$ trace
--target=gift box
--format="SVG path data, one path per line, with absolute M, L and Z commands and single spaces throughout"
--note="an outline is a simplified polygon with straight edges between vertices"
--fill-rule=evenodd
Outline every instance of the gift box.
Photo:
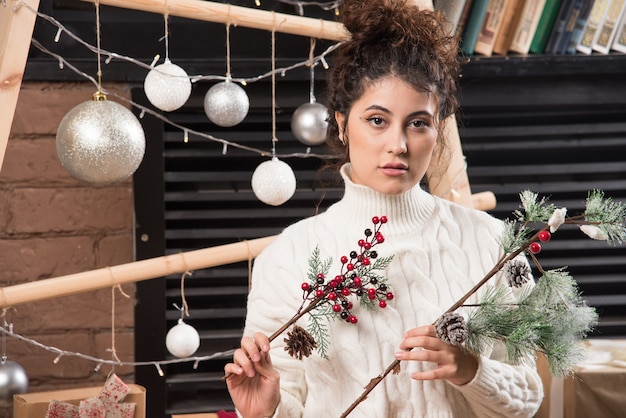
M 99 416 L 107 418 L 120 416 L 126 418 L 124 414 L 129 410 L 134 410 L 132 418 L 145 418 L 145 403 L 146 391 L 144 387 L 134 384 L 123 384 L 125 387 L 123 399 L 115 399 L 119 395 L 114 391 L 109 390 L 122 382 L 115 380 L 116 376 L 112 376 L 104 386 L 32 393 L 14 395 L 14 411 L 13 418 L 44 418 L 51 410 L 55 410 L 54 414 L 59 417 L 74 417 L 76 412 L 80 410 L 85 414 L 96 414 L 90 416 Z M 125 406 L 129 409 L 124 410 Z

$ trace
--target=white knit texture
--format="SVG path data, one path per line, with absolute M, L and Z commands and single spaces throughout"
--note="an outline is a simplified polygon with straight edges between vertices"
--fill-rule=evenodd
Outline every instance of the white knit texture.
M 300 361 L 291 357 L 284 349 L 283 335 L 272 343 L 272 362 L 281 374 L 281 401 L 276 417 L 339 417 L 361 393 L 370 380 L 380 374 L 393 360 L 403 335 L 409 328 L 431 324 L 494 266 L 501 252 L 498 239 L 503 224 L 486 213 L 466 208 L 432 196 L 418 187 L 398 196 L 381 195 L 366 187 L 353 184 L 348 178 L 349 165 L 343 169 L 346 191 L 343 199 L 318 216 L 306 219 L 288 227 L 255 261 L 245 332 L 247 336 L 259 331 L 271 334 L 294 315 L 302 302 L 301 284 L 307 277 L 308 261 L 315 247 L 319 246 L 321 259 L 332 257 L 334 261 L 329 274 L 334 275 L 340 272 L 340 257 L 358 249 L 357 243 L 366 228 L 372 228 L 371 217 L 386 215 L 389 220 L 381 230 L 387 240 L 375 248 L 381 256 L 395 255 L 385 273 L 396 297 L 383 309 L 367 310 L 356 305 L 352 311 L 358 318 L 357 325 L 338 320 L 329 321 L 330 347 L 328 361 L 316 353 Z M 538 408 L 543 395 L 541 382 L 532 359 L 521 366 L 513 366 L 482 356 L 477 375 L 473 381 L 463 386 L 456 386 L 444 381 L 416 381 L 409 378 L 412 372 L 433 366 L 429 363 L 401 362 L 401 374 L 387 376 L 352 413 L 350 417 L 456 417 L 473 418 L 532 417 Z M 494 351 L 490 356 L 501 361 L 504 353 Z M 306 315 L 299 324 L 306 328 Z M 467 303 L 477 303 L 477 296 Z

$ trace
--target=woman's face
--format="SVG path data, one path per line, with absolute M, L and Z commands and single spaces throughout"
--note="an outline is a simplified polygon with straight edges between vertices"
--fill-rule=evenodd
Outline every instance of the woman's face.
M 383 194 L 400 194 L 412 188 L 421 181 L 429 165 L 437 139 L 439 124 L 437 117 L 437 102 L 431 94 L 417 91 L 399 78 L 389 77 L 377 81 L 366 88 L 362 97 L 355 102 L 350 110 L 345 131 L 344 132 L 345 115 L 336 112 L 341 141 L 347 144 L 352 168 L 352 181 L 357 184 L 366 185 Z

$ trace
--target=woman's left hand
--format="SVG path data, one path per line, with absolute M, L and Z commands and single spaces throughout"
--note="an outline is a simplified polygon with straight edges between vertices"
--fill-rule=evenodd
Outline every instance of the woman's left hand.
M 404 361 L 423 361 L 435 363 L 437 367 L 427 371 L 412 373 L 411 378 L 418 380 L 426 380 L 445 379 L 456 385 L 464 385 L 473 379 L 478 369 L 478 359 L 475 355 L 460 347 L 447 344 L 436 336 L 435 327 L 431 325 L 414 328 L 407 331 L 400 345 L 401 351 L 396 353 L 396 359 Z

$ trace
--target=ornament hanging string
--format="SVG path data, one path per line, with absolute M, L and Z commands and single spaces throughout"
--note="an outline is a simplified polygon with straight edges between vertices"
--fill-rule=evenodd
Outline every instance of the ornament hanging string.
M 316 38 L 310 38 L 310 44 L 309 59 L 308 64 L 310 68 L 310 98 L 309 96 L 310 103 L 315 103 L 316 99 L 314 93 L 314 69 L 315 67 L 314 54 L 316 43 Z
M 228 21 L 226 24 L 226 65 L 227 67 L 226 76 L 229 81 L 231 78 L 231 56 L 230 33 L 230 29 L 231 25 L 230 16 L 230 4 L 228 4 Z
M 165 62 L 169 62 L 169 27 L 168 23 L 169 17 L 169 13 L 168 4 L 167 0 L 165 0 L 164 3 L 164 31 L 165 53 Z
M 181 297 L 182 307 L 180 308 L 181 314 L 181 319 L 189 316 L 188 304 L 186 300 L 185 293 L 185 277 L 187 276 L 191 276 L 193 272 L 187 270 L 187 271 L 183 272 L 181 276 L 181 282 L 180 287 Z
M 101 55 L 101 33 L 100 10 L 100 4 L 99 0 L 95 0 L 96 18 L 96 26 L 97 48 L 97 69 L 98 89 L 95 97 L 97 100 L 101 100 L 106 97 L 102 91 L 102 78 Z
M 273 11 L 274 24 L 272 28 L 271 35 L 271 82 L 272 118 L 272 158 L 276 157 L 276 143 L 278 140 L 276 136 L 276 75 L 275 68 L 276 70 L 275 55 L 276 55 L 275 48 L 276 41 L 275 40 L 275 15 Z

